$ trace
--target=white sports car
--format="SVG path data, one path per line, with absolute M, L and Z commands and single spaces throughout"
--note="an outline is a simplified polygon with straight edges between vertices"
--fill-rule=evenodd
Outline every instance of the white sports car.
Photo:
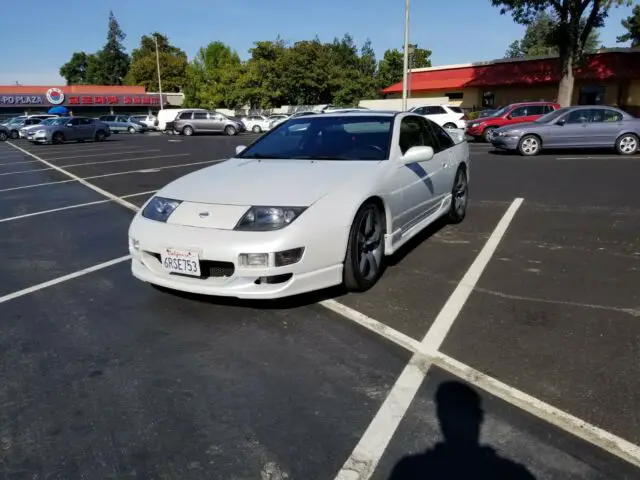
M 365 112 L 301 116 L 280 124 L 248 147 L 237 147 L 235 157 L 179 178 L 167 185 L 146 203 L 133 219 L 129 232 L 129 247 L 132 257 L 132 274 L 140 280 L 166 288 L 202 294 L 258 299 L 279 298 L 341 284 L 354 291 L 364 291 L 373 286 L 383 273 L 386 258 L 436 219 L 445 216 L 453 223 L 461 222 L 466 212 L 470 163 L 468 145 L 462 135 L 449 131 L 417 114 L 369 111 Z

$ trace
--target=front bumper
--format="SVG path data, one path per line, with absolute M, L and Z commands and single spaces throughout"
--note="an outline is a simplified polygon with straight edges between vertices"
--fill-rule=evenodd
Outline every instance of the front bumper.
M 495 136 L 495 134 L 491 140 L 491 144 L 496 148 L 506 150 L 516 150 L 520 139 L 520 137 L 516 137 L 512 136 L 508 137 L 502 136 Z
M 290 226 L 275 232 L 244 232 L 173 225 L 149 220 L 137 214 L 132 223 L 129 232 L 129 249 L 132 257 L 131 268 L 133 276 L 143 281 L 171 289 L 198 294 L 246 299 L 275 299 L 327 288 L 341 283 L 346 240 L 349 232 L 349 227 L 340 227 L 324 232 L 316 231 L 311 234 Z M 197 250 L 203 277 L 190 277 L 166 272 L 161 266 L 160 253 L 166 248 Z M 302 258 L 296 263 L 284 266 L 250 267 L 240 265 L 239 256 L 243 253 L 268 253 L 272 259 L 274 252 L 304 247 Z

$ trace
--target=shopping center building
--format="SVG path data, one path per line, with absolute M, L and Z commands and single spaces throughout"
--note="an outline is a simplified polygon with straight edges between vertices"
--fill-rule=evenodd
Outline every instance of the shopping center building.
M 450 104 L 472 110 L 496 107 L 519 101 L 556 100 L 560 75 L 557 57 L 548 56 L 525 60 L 519 59 L 504 59 L 485 62 L 414 69 L 409 76 L 408 87 L 411 99 L 424 98 L 427 104 L 429 99 L 448 98 Z M 584 64 L 575 70 L 575 84 L 572 104 L 601 104 L 616 105 L 640 116 L 640 48 L 627 49 L 603 49 L 585 59 Z M 402 94 L 402 81 L 383 89 L 386 98 L 400 98 Z
M 162 94 L 146 92 L 144 87 L 131 86 L 74 85 L 70 86 L 0 86 L 0 116 L 4 117 L 40 113 L 46 113 L 51 107 L 64 106 L 74 115 L 96 116 L 110 113 L 135 114 L 156 113 L 160 108 L 161 104 L 166 107 L 175 107 L 181 105 L 183 98 L 182 94 Z

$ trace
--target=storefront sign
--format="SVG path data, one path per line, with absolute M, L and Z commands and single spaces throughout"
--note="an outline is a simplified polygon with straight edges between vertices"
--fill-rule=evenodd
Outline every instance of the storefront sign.
M 43 94 L 24 94 L 20 95 L 0 93 L 0 108 L 5 107 L 15 107 L 41 106 L 45 107 L 62 105 L 71 106 L 152 106 L 160 105 L 160 99 L 158 94 L 121 95 L 82 94 L 78 95 L 65 93 L 60 89 L 54 87 L 49 89 Z

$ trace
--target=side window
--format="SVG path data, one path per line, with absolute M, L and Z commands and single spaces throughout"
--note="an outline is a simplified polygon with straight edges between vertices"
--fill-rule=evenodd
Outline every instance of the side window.
M 545 114 L 554 111 L 554 107 L 551 105 L 544 105 L 544 112 Z
M 68 123 L 72 125 L 73 126 L 77 126 L 79 123 L 79 119 L 77 118 L 72 118 Z
M 598 111 L 602 113 L 604 118 L 603 121 L 606 122 L 618 122 L 623 120 L 623 115 L 618 112 L 614 110 L 606 109 L 602 110 L 602 109 Z
M 539 115 L 543 115 L 546 111 L 545 106 L 541 105 L 532 105 L 528 107 L 527 108 L 527 116 Z
M 120 122 L 125 123 L 129 123 L 129 120 L 125 117 L 119 116 L 118 118 L 117 116 L 117 121 Z
M 421 107 L 417 109 L 413 112 L 419 115 L 426 115 L 427 109 L 426 107 Z
M 406 117 L 402 119 L 400 127 L 399 145 L 403 155 L 412 147 L 425 145 L 424 130 L 419 117 Z
M 179 114 L 178 119 L 183 120 L 187 119 L 191 119 L 192 113 L 193 112 L 183 112 Z
M 200 120 L 205 120 L 208 118 L 208 114 L 205 112 L 194 112 L 193 117 L 193 119 Z
M 92 125 L 93 123 L 93 119 L 89 118 L 83 118 L 81 119 L 80 120 L 80 125 Z
M 517 107 L 510 112 L 510 116 L 513 118 L 517 118 L 521 117 L 526 116 L 528 111 L 528 107 Z
M 106 121 L 112 122 L 116 121 L 116 117 L 114 116 L 107 116 L 106 119 Z
M 447 112 L 440 106 L 431 106 L 426 108 L 428 108 L 428 110 L 427 114 L 430 115 L 444 114 Z
M 578 124 L 585 123 L 589 122 L 589 110 L 585 109 L 581 109 L 577 110 L 574 110 L 568 113 L 566 120 L 566 124 Z
M 444 129 L 434 122 L 428 122 L 431 129 L 437 141 L 437 147 L 439 148 L 433 147 L 436 152 L 445 150 L 453 146 L 454 142 L 448 133 Z

